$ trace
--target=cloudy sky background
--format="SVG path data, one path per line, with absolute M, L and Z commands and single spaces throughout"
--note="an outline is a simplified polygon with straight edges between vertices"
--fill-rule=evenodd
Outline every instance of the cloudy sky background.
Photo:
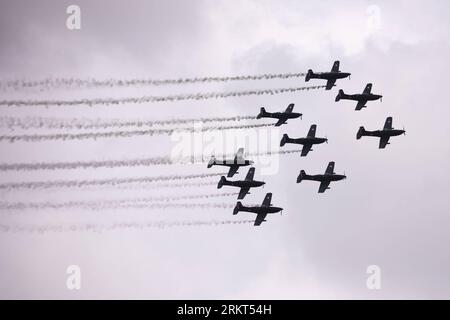
M 291 121 L 273 134 L 288 133 L 291 137 L 304 136 L 312 123 L 318 124 L 318 135 L 327 135 L 330 144 L 315 147 L 306 159 L 293 154 L 279 157 L 277 174 L 256 175 L 268 182 L 264 190 L 255 190 L 243 202 L 260 203 L 266 191 L 274 192 L 273 204 L 284 207 L 284 214 L 271 216 L 261 228 L 243 225 L 135 230 L 98 233 L 0 234 L 0 298 L 291 298 L 450 298 L 449 208 L 450 155 L 446 76 L 449 72 L 448 3 L 444 1 L 421 2 L 417 1 L 342 1 L 191 1 L 80 1 L 82 30 L 70 31 L 65 26 L 67 1 L 0 1 L 0 79 L 38 79 L 52 76 L 110 78 L 150 77 L 159 79 L 198 76 L 297 72 L 330 70 L 333 60 L 341 60 L 341 70 L 352 72 L 351 80 L 339 80 L 336 89 L 267 96 L 106 107 L 0 108 L 1 116 L 24 117 L 28 116 L 147 119 L 158 119 L 257 114 L 262 105 L 268 110 L 284 109 L 291 102 L 304 114 L 303 120 Z M 0 144 L 1 163 L 139 158 L 171 154 L 175 143 L 163 136 L 78 141 Z M 83 212 L 77 210 L 1 213 L 2 224 L 37 223 L 115 222 L 119 221 L 235 219 L 229 210 L 218 209 L 209 211 L 183 210 L 152 211 L 138 210 Z M 29 99 L 158 95 L 176 93 L 304 86 L 304 79 L 295 79 L 218 84 L 91 90 L 1 92 L 2 99 L 25 98 Z M 178 190 L 92 188 L 85 190 L 67 189 L 44 191 L 1 192 L 1 201 L 61 201 L 181 193 L 215 193 L 215 186 Z M 72 179 L 211 172 L 202 165 L 187 166 L 145 167 L 63 171 L 1 172 L 0 182 L 52 179 Z M 294 183 L 299 170 L 321 174 L 330 160 L 336 161 L 336 173 L 346 172 L 348 180 L 333 184 L 325 194 L 317 194 L 318 183 Z M 387 116 L 394 117 L 394 127 L 407 129 L 406 136 L 394 137 L 385 150 L 378 150 L 377 138 L 354 139 L 360 124 L 369 129 L 381 129 Z M 373 102 L 361 112 L 354 112 L 354 101 L 333 102 L 339 87 L 352 94 L 362 91 L 367 82 L 373 82 L 373 92 L 383 94 L 383 102 Z M 72 292 L 66 288 L 66 266 L 74 264 L 82 267 L 82 290 Z M 367 266 L 376 264 L 382 269 L 382 290 L 366 289 Z M 234 198 L 218 198 L 211 201 L 234 203 Z

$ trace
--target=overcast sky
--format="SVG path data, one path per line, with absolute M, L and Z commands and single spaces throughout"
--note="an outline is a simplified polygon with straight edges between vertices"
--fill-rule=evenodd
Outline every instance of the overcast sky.
M 275 163 L 275 172 L 257 166 L 256 177 L 266 180 L 265 188 L 252 191 L 243 203 L 260 203 L 266 192 L 273 192 L 273 204 L 284 208 L 283 215 L 270 215 L 262 226 L 234 225 L 135 230 L 33 234 L 0 234 L 0 298 L 265 298 L 269 299 L 328 298 L 450 298 L 450 204 L 449 200 L 450 154 L 446 76 L 449 72 L 448 1 L 319 1 L 41 1 L 37 2 L 0 0 L 0 79 L 61 77 L 130 78 L 168 78 L 294 72 L 329 71 L 334 60 L 341 60 L 341 70 L 353 73 L 350 79 L 340 80 L 332 91 L 317 90 L 280 95 L 121 106 L 0 108 L 0 116 L 25 117 L 156 119 L 256 115 L 261 107 L 278 112 L 292 102 L 304 116 L 278 129 L 256 131 L 261 144 L 266 145 L 265 133 L 274 133 L 274 147 L 284 132 L 293 137 L 303 137 L 314 122 L 319 136 L 327 136 L 330 143 L 318 146 L 304 159 L 297 154 L 281 156 Z M 65 161 L 138 158 L 169 155 L 177 144 L 167 136 L 75 141 L 0 143 L 0 162 Z M 94 212 L 69 209 L 52 211 L 1 213 L 1 223 L 61 223 L 181 220 L 228 220 L 254 217 L 248 213 L 232 216 L 231 210 L 109 210 Z M 138 96 L 207 91 L 221 91 L 304 86 L 304 78 L 279 80 L 179 86 L 53 91 L 1 92 L 2 100 L 17 98 L 37 99 Z M 61 201 L 142 196 L 223 192 L 212 185 L 185 189 L 115 189 L 110 187 L 4 192 L 0 194 L 2 201 Z M 186 173 L 221 172 L 220 167 L 207 170 L 205 165 L 177 165 L 67 171 L 1 172 L 0 182 L 61 179 L 103 178 Z M 321 174 L 330 160 L 336 162 L 335 172 L 347 174 L 347 180 L 331 184 L 331 189 L 318 195 L 318 182 L 295 183 L 299 170 Z M 392 116 L 394 128 L 406 128 L 406 136 L 393 137 L 385 150 L 378 150 L 378 139 L 369 137 L 356 140 L 355 135 L 361 124 L 370 130 L 381 129 L 387 116 Z M 356 113 L 353 101 L 334 102 L 338 88 L 350 93 L 360 93 L 368 82 L 374 83 L 372 91 L 383 95 L 383 101 L 369 102 L 367 108 Z M 73 264 L 81 266 L 82 290 L 66 289 L 66 267 Z M 81 30 L 70 31 L 66 27 L 66 8 L 73 3 L 81 7 Z M 381 290 L 367 290 L 367 266 L 378 265 L 381 269 Z M 208 199 L 208 202 L 235 203 L 235 197 Z M 247 171 L 243 169 L 237 177 L 242 178 Z M 323 84 L 318 79 L 307 84 Z

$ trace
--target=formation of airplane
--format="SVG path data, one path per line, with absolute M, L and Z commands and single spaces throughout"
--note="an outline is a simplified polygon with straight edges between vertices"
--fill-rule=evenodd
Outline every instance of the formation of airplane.
M 335 162 L 331 161 L 328 165 L 324 174 L 309 175 L 303 170 L 301 170 L 299 175 L 297 178 L 297 183 L 299 183 L 303 181 L 304 180 L 319 181 L 320 183 L 319 190 L 318 188 L 318 193 L 324 193 L 328 188 L 329 190 L 329 184 L 334 181 L 339 181 L 347 178 L 345 174 L 338 174 L 334 173 L 334 170 Z
M 266 118 L 271 118 L 278 119 L 278 122 L 274 125 L 276 126 L 280 126 L 283 124 L 287 123 L 288 118 L 289 119 L 295 119 L 300 117 L 301 119 L 302 115 L 303 114 L 299 113 L 293 112 L 294 105 L 295 104 L 291 103 L 284 112 L 275 112 L 271 113 L 266 111 L 264 107 L 260 108 L 260 112 L 257 116 L 257 119 Z
M 267 214 L 275 213 L 283 210 L 283 208 L 271 206 L 272 193 L 267 193 L 261 206 L 245 206 L 240 202 L 238 201 L 233 211 L 233 215 L 235 215 L 240 211 L 256 213 L 257 215 L 253 226 L 258 226 L 265 221 Z M 231 186 L 240 188 L 240 191 L 238 195 L 238 200 L 242 199 L 248 194 L 251 188 L 256 188 L 265 185 L 265 181 L 259 181 L 254 179 L 255 171 L 255 167 L 250 167 L 244 180 L 229 181 L 222 175 L 218 183 L 217 188 L 220 189 L 224 186 Z M 223 164 L 212 157 L 208 164 L 208 168 L 214 165 L 226 165 L 230 166 L 230 170 L 228 174 L 229 177 L 237 173 L 237 169 L 241 166 L 250 164 L 252 161 L 244 159 L 243 155 L 244 151 L 244 148 L 239 148 L 234 159 L 228 160 L 224 160 L 224 162 L 233 162 L 231 163 Z
M 257 215 L 253 226 L 257 226 L 261 225 L 261 223 L 266 221 L 265 219 L 267 214 L 271 214 L 279 212 L 283 210 L 283 208 L 279 207 L 272 206 L 271 201 L 272 197 L 272 193 L 267 193 L 261 205 L 259 206 L 244 206 L 241 202 L 237 202 L 235 207 L 233 211 L 233 215 L 237 214 L 241 211 L 254 213 Z
M 325 90 L 330 90 L 334 86 L 337 79 L 342 79 L 348 77 L 350 77 L 351 73 L 343 72 L 342 73 L 339 69 L 340 65 L 340 61 L 335 61 L 332 68 L 330 72 L 326 72 L 314 73 L 310 68 L 308 71 L 305 77 L 305 82 L 307 82 L 311 79 L 323 79 L 327 80 L 326 86 Z
M 355 110 L 360 110 L 367 107 L 366 104 L 368 101 L 372 101 L 380 99 L 381 102 L 382 98 L 382 95 L 375 94 L 371 93 L 372 85 L 372 83 L 368 83 L 365 88 L 362 94 L 345 94 L 343 90 L 341 88 L 338 93 L 338 94 L 335 99 L 336 103 L 337 102 L 341 100 L 352 100 L 357 101 L 357 104 Z
M 284 134 L 280 142 L 280 147 L 284 146 L 286 143 L 297 144 L 302 144 L 303 146 L 301 154 L 301 156 L 305 156 L 313 149 L 311 149 L 314 144 L 321 144 L 325 142 L 329 142 L 327 138 L 320 138 L 315 136 L 316 132 L 317 125 L 313 124 L 311 126 L 307 135 L 307 137 L 294 139 L 289 137 L 287 134 Z
M 318 193 L 323 193 L 330 188 L 330 183 L 343 180 L 347 178 L 345 174 L 337 174 L 334 172 L 335 162 L 331 160 L 323 174 L 309 175 L 302 169 L 295 182 L 300 183 L 305 180 L 316 181 L 320 182 Z M 272 206 L 271 201 L 272 197 L 272 193 L 267 193 L 264 200 L 260 206 L 245 206 L 239 201 L 236 204 L 233 211 L 233 216 L 240 212 L 249 212 L 257 214 L 254 225 L 259 226 L 265 221 L 267 214 L 271 214 L 282 211 L 284 208 Z M 246 195 L 250 193 L 250 189 L 263 186 L 266 182 L 254 180 L 255 168 L 251 166 L 244 180 L 237 180 L 233 181 L 227 180 L 225 176 L 221 176 L 217 186 L 218 190 L 224 186 L 230 186 L 240 188 L 237 200 L 243 200 Z M 317 124 L 312 124 L 306 137 L 296 138 L 290 138 L 287 134 L 283 134 L 280 144 L 280 148 L 288 144 L 302 144 L 301 156 L 304 157 L 312 150 L 312 146 L 317 144 L 328 143 L 328 138 L 316 137 Z M 356 137 L 358 140 L 365 136 L 380 137 L 379 148 L 384 149 L 389 142 L 390 137 L 405 134 L 405 130 L 394 129 L 392 126 L 392 117 L 387 117 L 383 130 L 367 131 L 362 125 L 358 131 Z M 340 88 L 335 99 L 336 103 L 341 100 L 351 100 L 358 101 L 354 110 L 360 110 L 367 107 L 366 105 L 367 101 L 382 100 L 382 95 L 372 93 L 372 83 L 368 83 L 361 94 L 347 94 Z M 327 79 L 326 90 L 331 90 L 338 79 L 350 77 L 350 73 L 339 71 L 340 61 L 335 61 L 330 72 L 314 73 L 310 68 L 305 77 L 306 83 L 311 79 Z M 218 161 L 213 155 L 208 164 L 208 168 L 216 165 L 229 166 L 229 171 L 227 177 L 231 177 L 238 172 L 239 167 L 252 165 L 253 162 L 243 158 L 244 148 L 239 148 L 233 160 L 229 159 Z M 274 126 L 280 126 L 287 123 L 290 119 L 302 118 L 302 113 L 293 112 L 294 107 L 294 103 L 290 103 L 284 112 L 267 112 L 264 107 L 261 107 L 257 119 L 267 118 L 278 119 Z
M 247 166 L 248 166 L 254 163 L 250 160 L 244 159 L 243 157 L 244 149 L 240 148 L 237 152 L 234 159 L 229 159 L 217 160 L 214 155 L 211 158 L 209 162 L 207 167 L 210 168 L 215 165 L 218 166 L 225 166 L 229 167 L 229 171 L 227 175 L 227 177 L 233 177 L 238 171 L 240 167 Z
M 255 168 L 251 167 L 248 172 L 244 180 L 232 181 L 227 180 L 223 175 L 219 181 L 217 188 L 219 189 L 223 187 L 222 186 L 226 185 L 227 186 L 231 186 L 240 188 L 240 191 L 238 195 L 238 199 L 243 199 L 249 192 L 250 188 L 254 188 L 262 186 L 266 183 L 262 181 L 260 181 L 254 180 Z
M 378 137 L 380 138 L 379 145 L 379 149 L 384 149 L 389 142 L 390 137 L 394 136 L 398 136 L 402 134 L 406 134 L 406 130 L 393 129 L 392 125 L 392 121 L 393 121 L 392 117 L 388 117 L 385 121 L 384 127 L 382 130 L 368 131 L 362 126 L 359 129 L 356 136 L 357 140 L 361 139 L 361 137 L 366 136 L 371 136 Z

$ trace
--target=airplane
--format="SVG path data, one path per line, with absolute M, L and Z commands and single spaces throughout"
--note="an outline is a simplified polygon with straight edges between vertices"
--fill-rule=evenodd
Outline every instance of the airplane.
M 256 219 L 253 226 L 257 226 L 261 225 L 261 223 L 266 221 L 265 219 L 267 214 L 271 214 L 279 212 L 284 209 L 280 207 L 275 207 L 271 205 L 272 193 L 267 193 L 263 201 L 261 206 L 244 206 L 241 202 L 237 202 L 237 203 L 233 211 L 233 215 L 236 215 L 239 211 L 250 212 L 257 214 Z
M 280 142 L 280 146 L 284 146 L 286 143 L 301 144 L 303 145 L 301 156 L 306 156 L 311 149 L 313 144 L 320 144 L 325 142 L 329 143 L 327 138 L 321 138 L 315 137 L 316 129 L 317 126 L 314 124 L 311 126 L 307 135 L 307 137 L 303 138 L 299 138 L 295 139 L 291 138 L 286 134 L 284 134 Z
M 368 106 L 364 105 L 369 101 L 380 99 L 381 102 L 382 100 L 382 95 L 374 94 L 371 93 L 372 85 L 372 83 L 368 83 L 365 88 L 362 94 L 345 94 L 343 90 L 341 89 L 340 89 L 338 94 L 335 99 L 336 102 L 340 101 L 341 99 L 346 100 L 353 100 L 358 101 L 355 110 L 360 110 Z
M 345 179 L 346 179 L 346 175 L 344 173 L 343 175 L 334 173 L 334 168 L 335 162 L 329 162 L 329 163 L 326 170 L 324 174 L 311 175 L 307 175 L 305 171 L 303 170 L 302 169 L 297 179 L 297 183 L 299 183 L 304 180 L 319 181 L 320 183 L 318 193 L 324 193 L 329 187 L 330 182 L 335 181 L 339 181 Z
M 301 113 L 292 112 L 294 107 L 294 103 L 290 103 L 284 112 L 273 112 L 275 113 L 266 112 L 265 108 L 263 106 L 260 110 L 260 113 L 258 114 L 257 119 L 266 118 L 273 118 L 278 119 L 278 122 L 274 125 L 276 126 L 280 126 L 283 124 L 287 123 L 288 118 L 289 119 L 295 119 L 300 117 L 301 119 L 302 115 Z
M 330 72 L 324 72 L 314 73 L 310 68 L 308 71 L 305 78 L 305 82 L 307 82 L 311 79 L 326 79 L 327 81 L 326 86 L 326 90 L 329 90 L 334 86 L 337 79 L 341 79 L 343 78 L 350 77 L 351 73 L 343 72 L 339 71 L 340 62 L 339 61 L 335 61 L 332 68 Z
M 356 137 L 358 141 L 362 136 L 372 136 L 379 137 L 380 139 L 379 145 L 379 149 L 384 149 L 389 142 L 390 137 L 395 136 L 401 135 L 402 134 L 406 134 L 406 130 L 393 129 L 392 126 L 392 117 L 387 117 L 384 126 L 383 130 L 367 131 L 362 125 L 359 129 Z
M 244 159 L 243 156 L 244 150 L 243 148 L 239 148 L 236 154 L 234 159 L 229 159 L 217 160 L 213 154 L 207 166 L 209 168 L 210 168 L 214 165 L 224 166 L 228 166 L 229 167 L 229 171 L 227 175 L 227 177 L 233 177 L 234 174 L 238 172 L 239 167 L 244 166 L 248 166 L 254 163 L 252 162 L 254 161 Z
M 245 180 L 231 181 L 227 180 L 224 176 L 222 176 L 219 182 L 217 187 L 218 189 L 222 188 L 222 186 L 226 185 L 230 186 L 239 187 L 240 189 L 239 196 L 238 194 L 238 199 L 243 199 L 249 192 L 250 188 L 258 187 L 262 186 L 266 183 L 262 181 L 257 181 L 252 178 L 254 178 L 255 168 L 251 167 L 248 172 L 245 178 Z

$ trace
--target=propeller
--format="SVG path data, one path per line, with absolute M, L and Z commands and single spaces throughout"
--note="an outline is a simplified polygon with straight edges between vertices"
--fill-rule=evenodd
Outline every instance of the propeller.
M 325 141 L 328 145 L 328 139 L 326 135 L 325 139 L 326 139 Z
M 404 125 L 403 127 L 403 131 L 404 131 L 403 133 L 406 137 L 406 131 Z

